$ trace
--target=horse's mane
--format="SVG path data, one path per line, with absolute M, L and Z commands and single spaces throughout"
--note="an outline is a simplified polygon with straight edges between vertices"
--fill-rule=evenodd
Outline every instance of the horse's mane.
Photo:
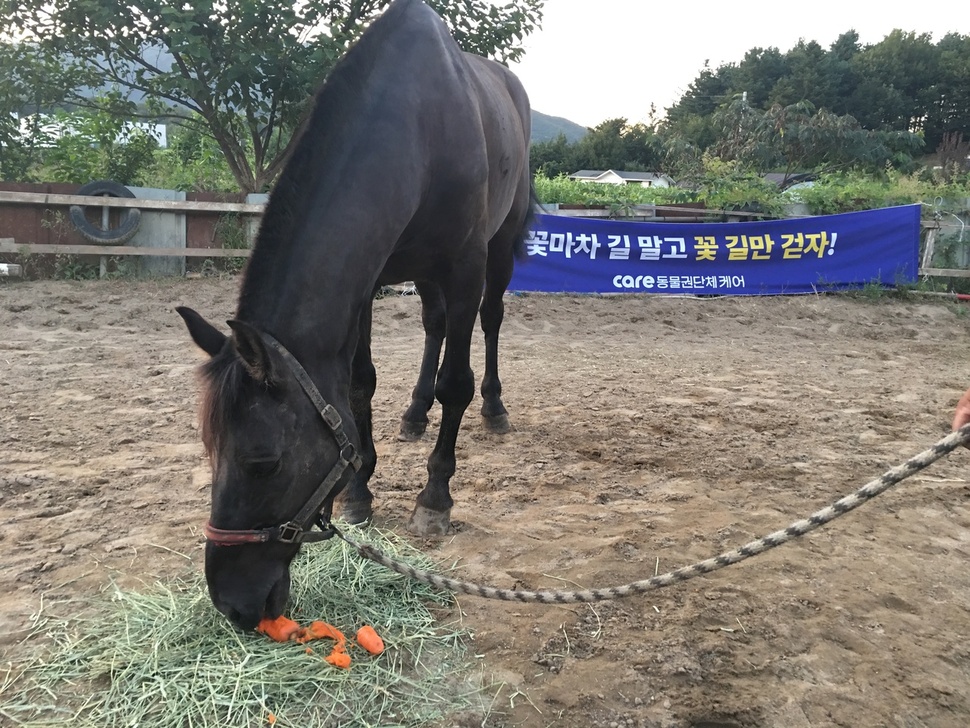
M 216 464 L 214 456 L 221 448 L 221 437 L 228 431 L 232 415 L 242 391 L 242 383 L 245 372 L 241 361 L 232 345 L 228 344 L 218 354 L 207 361 L 200 369 L 200 378 L 203 386 L 199 412 L 201 438 L 208 457 L 214 468 Z
M 333 175 L 333 183 L 339 183 L 340 170 L 333 168 L 336 155 L 344 153 L 341 134 L 348 128 L 353 128 L 355 116 L 358 110 L 353 102 L 361 93 L 383 48 L 386 35 L 401 25 L 403 15 L 422 3 L 418 0 L 395 0 L 337 64 L 317 92 L 311 113 L 298 132 L 299 137 L 271 193 L 242 286 L 239 313 L 242 320 L 250 320 L 244 309 L 250 296 L 276 278 L 284 253 L 299 242 L 299 235 L 310 210 L 319 200 L 326 187 L 325 175 Z

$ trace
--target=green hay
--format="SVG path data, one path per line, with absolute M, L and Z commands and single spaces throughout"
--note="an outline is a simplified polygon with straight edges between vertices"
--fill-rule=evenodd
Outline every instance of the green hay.
M 276 716 L 276 727 L 425 726 L 482 704 L 481 694 L 463 678 L 472 672 L 463 632 L 439 627 L 431 608 L 451 604 L 453 599 L 362 559 L 337 538 L 327 544 L 306 547 L 292 565 L 293 589 L 289 616 L 304 624 L 316 618 L 331 622 L 351 638 L 359 626 L 370 623 L 384 639 L 387 650 L 375 658 L 354 645 L 351 670 L 340 670 L 323 661 L 333 642 L 311 642 L 312 655 L 299 644 L 275 644 L 260 634 L 239 632 L 211 607 L 201 574 L 138 594 L 113 587 L 89 602 L 61 602 L 35 616 L 35 629 L 22 647 L 24 662 L 11 668 L 0 686 L 0 715 L 16 725 L 41 726 L 189 728 L 268 725 L 270 712 Z M 365 535 L 380 549 L 427 567 L 427 558 L 394 535 L 369 528 Z

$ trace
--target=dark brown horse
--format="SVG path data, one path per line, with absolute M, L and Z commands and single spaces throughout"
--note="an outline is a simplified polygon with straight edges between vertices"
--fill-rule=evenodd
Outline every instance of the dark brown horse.
M 462 417 L 475 392 L 469 360 L 470 341 L 479 308 L 486 344 L 483 415 L 498 431 L 507 428 L 497 369 L 497 342 L 503 315 L 503 296 L 531 209 L 528 153 L 530 114 L 527 96 L 516 78 L 502 65 L 461 52 L 439 17 L 419 0 L 395 0 L 340 62 L 321 89 L 300 140 L 271 195 L 252 256 L 242 282 L 236 317 L 227 337 L 190 308 L 178 309 L 195 343 L 212 357 L 203 367 L 202 434 L 213 468 L 212 504 L 207 533 L 206 576 L 213 604 L 243 629 L 282 612 L 289 594 L 289 564 L 303 541 L 323 538 L 311 525 L 330 517 L 334 496 L 343 489 L 344 516 L 357 523 L 371 516 L 372 495 L 366 486 L 377 462 L 371 430 L 371 401 L 377 381 L 370 350 L 372 295 L 381 285 L 413 279 L 421 293 L 427 344 L 420 377 L 401 429 L 406 437 L 422 433 L 433 395 L 443 407 L 438 438 L 428 462 L 428 483 L 418 496 L 408 527 L 423 536 L 447 532 L 453 503 L 448 484 L 455 471 L 455 445 Z

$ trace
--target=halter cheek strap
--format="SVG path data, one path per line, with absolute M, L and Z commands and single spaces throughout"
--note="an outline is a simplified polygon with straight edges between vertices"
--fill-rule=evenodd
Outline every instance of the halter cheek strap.
M 343 429 L 342 420 L 337 410 L 324 399 L 310 377 L 294 356 L 269 334 L 262 333 L 263 337 L 282 357 L 329 429 L 340 450 L 338 460 L 299 512 L 290 520 L 282 524 L 262 529 L 244 530 L 220 529 L 207 522 L 203 528 L 203 533 L 209 542 L 218 546 L 232 546 L 273 542 L 292 544 L 321 541 L 332 537 L 335 533 L 329 525 L 329 506 L 326 514 L 320 515 L 325 503 L 349 467 L 358 472 L 362 465 L 361 457 Z M 318 532 L 311 531 L 315 523 L 322 529 Z

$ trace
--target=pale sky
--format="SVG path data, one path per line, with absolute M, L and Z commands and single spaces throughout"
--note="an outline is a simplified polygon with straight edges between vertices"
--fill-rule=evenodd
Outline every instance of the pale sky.
M 934 44 L 950 31 L 970 36 L 970 7 L 965 0 L 940 0 L 924 3 L 896 1 L 818 0 L 791 2 L 760 0 L 661 2 L 654 0 L 546 0 L 542 28 L 527 38 L 525 59 L 511 67 L 525 84 L 535 110 L 591 127 L 609 118 L 626 117 L 632 123 L 646 121 L 652 103 L 660 115 L 684 93 L 708 60 L 712 70 L 724 63 L 739 62 L 752 47 L 776 47 L 784 53 L 801 39 L 817 41 L 826 50 L 844 31 L 857 30 L 862 45 L 878 43 L 894 29 L 931 34 Z

